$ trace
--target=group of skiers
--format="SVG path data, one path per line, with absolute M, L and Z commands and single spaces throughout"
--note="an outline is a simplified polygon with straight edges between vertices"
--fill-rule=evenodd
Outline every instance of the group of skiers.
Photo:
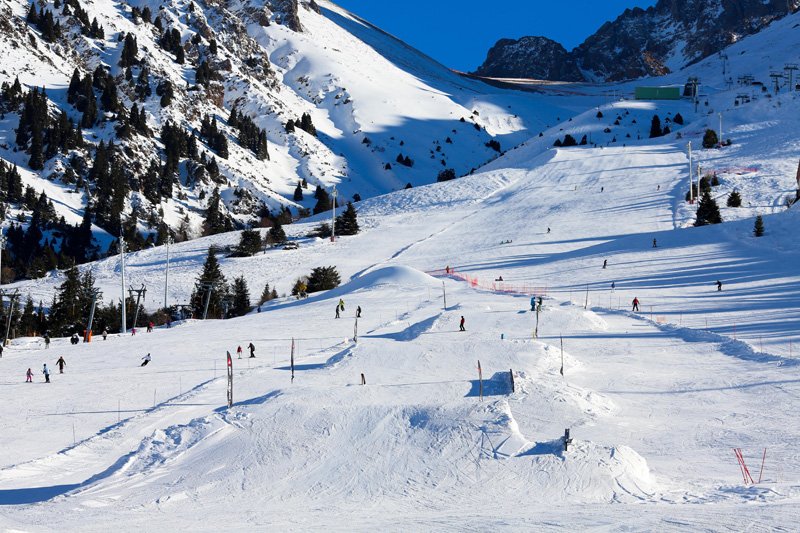
M 345 311 L 345 307 L 344 300 L 340 299 L 336 306 L 335 315 L 336 319 L 340 318 L 340 313 Z M 362 310 L 359 304 L 356 309 L 356 318 L 361 318 L 361 314 Z
M 50 383 L 50 371 L 45 362 L 43 365 L 42 373 L 45 379 L 45 383 Z M 63 375 L 66 363 L 62 355 L 56 362 L 59 369 L 59 373 Z M 26 382 L 32 383 L 33 373 L 31 368 L 28 368 L 26 372 Z
M 249 358 L 255 358 L 255 347 L 254 345 L 251 341 L 247 347 L 250 353 Z M 242 359 L 243 350 L 240 344 L 237 349 L 237 351 L 238 359 Z

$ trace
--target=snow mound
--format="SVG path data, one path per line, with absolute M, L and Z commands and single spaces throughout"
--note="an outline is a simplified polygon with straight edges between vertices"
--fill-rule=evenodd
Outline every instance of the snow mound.
M 356 277 L 348 283 L 339 288 L 339 290 L 350 292 L 363 289 L 370 289 L 381 286 L 391 286 L 403 288 L 416 288 L 432 286 L 439 286 L 441 283 L 431 276 L 425 273 L 413 268 L 405 266 L 388 266 L 369 271 Z

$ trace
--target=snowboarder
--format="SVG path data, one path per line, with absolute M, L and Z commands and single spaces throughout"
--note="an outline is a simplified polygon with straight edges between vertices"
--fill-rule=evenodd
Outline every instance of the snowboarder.
M 249 343 L 248 348 L 250 352 L 250 358 L 255 358 L 255 353 L 254 355 L 255 349 L 255 347 L 253 343 L 251 343 L 253 342 Z
M 105 327 L 102 332 L 102 337 L 104 341 L 107 339 L 108 333 L 108 331 Z
M 242 359 L 242 355 L 243 351 L 242 347 L 239 345 L 237 349 L 237 351 L 238 359 Z
M 607 267 L 607 262 L 608 262 L 606 258 L 603 263 L 603 267 L 601 268 L 606 269 Z
M 657 248 L 657 241 L 655 237 L 653 240 L 653 244 L 652 246 L 653 248 Z
M 50 345 L 50 336 L 47 334 L 45 334 L 44 339 L 45 344 L 45 348 L 48 349 Z
M 360 318 L 361 316 L 361 309 L 360 305 L 358 306 L 357 307 L 356 314 L 356 318 Z
M 639 301 L 637 297 L 635 297 L 632 302 L 632 311 L 637 312 L 639 311 Z
M 56 364 L 59 368 L 59 374 L 63 374 L 64 367 L 66 366 L 66 363 L 63 357 L 64 356 L 60 356 L 56 363 Z
M 26 383 L 32 383 L 32 378 L 33 374 L 31 368 L 28 368 L 26 374 Z
M 717 289 L 718 291 L 722 291 L 722 282 L 719 280 L 716 281 Z
M 50 372 L 45 363 L 43 366 L 43 368 L 42 372 L 45 378 L 45 383 L 50 383 Z
M 340 318 L 340 307 L 337 303 L 335 314 L 335 318 L 337 319 Z
M 465 331 L 465 319 L 463 315 L 462 315 L 460 319 L 460 331 Z
M 147 364 L 151 361 L 151 356 L 149 352 L 146 356 L 143 357 L 143 361 L 141 365 L 139 366 L 143 367 L 148 365 Z

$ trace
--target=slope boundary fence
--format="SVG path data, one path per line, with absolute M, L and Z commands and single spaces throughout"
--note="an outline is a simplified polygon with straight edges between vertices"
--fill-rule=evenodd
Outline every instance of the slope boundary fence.
M 449 269 L 442 269 L 425 272 L 429 275 L 438 278 L 444 277 L 448 277 L 466 282 L 472 287 L 500 293 L 529 296 L 533 297 L 546 296 L 549 289 L 545 286 L 539 286 L 531 284 L 497 280 L 490 281 L 479 277 L 462 273 L 451 268 Z

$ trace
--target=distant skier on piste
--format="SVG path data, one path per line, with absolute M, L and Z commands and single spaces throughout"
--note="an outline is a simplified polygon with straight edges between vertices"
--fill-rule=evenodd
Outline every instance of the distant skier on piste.
M 343 312 L 345 311 L 345 307 L 343 299 L 340 299 L 338 304 L 341 311 Z
M 632 302 L 632 311 L 634 312 L 638 312 L 639 310 L 639 301 L 637 297 L 635 297 Z
M 360 318 L 361 316 L 361 310 L 362 312 L 360 305 L 358 305 L 356 311 L 356 318 Z
M 250 352 L 250 358 L 255 358 L 255 347 L 253 343 L 251 341 L 248 346 L 248 348 Z
M 45 383 L 50 383 L 50 372 L 45 362 L 43 366 L 43 368 L 42 372 L 45 378 Z
M 463 315 L 462 315 L 460 319 L 460 323 L 459 328 L 460 326 L 460 331 L 465 331 L 465 319 Z
M 336 319 L 340 318 L 340 305 L 337 304 L 335 312 L 335 317 Z
M 243 350 L 241 346 L 239 345 L 237 349 L 237 351 L 238 359 L 242 359 Z
M 143 367 L 148 365 L 148 364 L 151 360 L 151 355 L 152 354 L 148 353 L 143 357 L 142 361 L 143 361 L 140 366 Z
M 28 383 L 32 383 L 32 379 L 33 375 L 31 368 L 28 368 L 26 374 L 26 382 Z
M 717 291 L 722 291 L 722 282 L 719 280 L 717 280 L 716 283 L 717 287 Z
M 63 357 L 64 356 L 60 356 L 56 363 L 56 364 L 59 368 L 59 373 L 63 375 L 64 368 L 66 365 L 66 363 Z

